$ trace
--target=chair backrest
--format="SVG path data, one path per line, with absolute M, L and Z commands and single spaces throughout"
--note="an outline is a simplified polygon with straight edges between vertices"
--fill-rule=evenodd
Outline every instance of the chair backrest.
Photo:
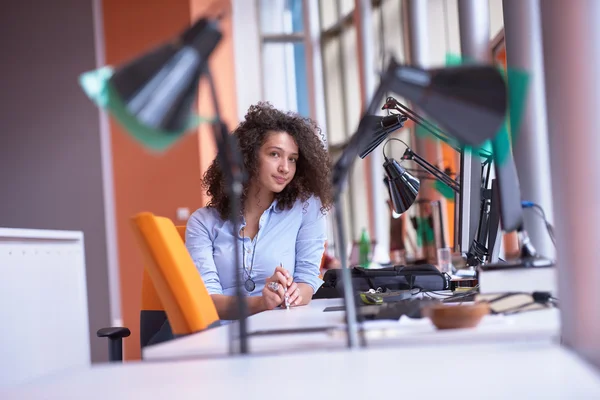
M 163 326 L 167 320 L 167 317 L 155 287 L 146 268 L 143 268 L 142 291 L 140 315 L 140 345 L 142 349 L 150 344 L 151 340 L 156 341 L 158 332 L 165 328 Z M 186 225 L 181 226 L 176 226 L 177 230 L 181 237 L 182 241 L 185 241 Z M 168 334 L 165 338 L 161 336 L 162 340 L 168 338 Z
M 215 306 L 180 236 L 182 229 L 178 230 L 169 218 L 157 217 L 151 213 L 145 212 L 137 215 L 132 219 L 134 230 L 138 235 L 145 259 L 146 281 L 150 280 L 157 296 L 167 315 L 173 334 L 178 335 L 183 335 L 203 330 L 219 319 Z M 150 287 L 146 285 L 149 297 Z M 143 303 L 145 298 L 143 294 Z
M 163 307 L 157 292 L 151 279 L 146 268 L 145 267 L 143 271 L 142 284 L 142 299 L 141 310 L 148 311 L 164 311 L 164 307 Z M 177 231 L 179 234 L 183 242 L 185 243 L 186 226 L 184 225 L 182 226 L 176 226 Z

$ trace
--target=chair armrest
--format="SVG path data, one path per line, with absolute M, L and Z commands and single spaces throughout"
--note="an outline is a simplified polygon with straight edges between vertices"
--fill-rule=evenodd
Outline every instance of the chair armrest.
M 131 333 L 129 329 L 125 327 L 106 327 L 98 330 L 97 333 L 97 337 L 107 337 L 112 340 L 118 339 L 126 337 L 129 337 Z
M 129 337 L 131 333 L 129 329 L 125 327 L 107 327 L 97 330 L 97 337 L 107 337 L 109 340 L 109 362 L 121 362 L 123 358 L 123 347 L 122 343 L 124 337 Z

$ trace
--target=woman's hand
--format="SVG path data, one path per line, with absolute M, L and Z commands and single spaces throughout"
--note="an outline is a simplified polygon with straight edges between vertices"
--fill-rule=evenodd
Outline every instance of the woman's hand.
M 289 297 L 288 299 L 290 307 L 291 306 L 296 306 L 302 304 L 303 297 L 302 297 L 300 289 L 295 281 L 288 288 L 286 295 L 290 296 Z M 281 305 L 285 307 L 285 304 Z
M 273 275 L 266 279 L 265 286 L 262 291 L 262 296 L 264 308 L 267 310 L 272 310 L 283 303 L 285 306 L 285 298 L 286 292 L 285 288 L 290 288 L 292 284 L 296 286 L 292 283 L 293 279 L 289 273 L 289 272 L 280 266 L 277 266 Z

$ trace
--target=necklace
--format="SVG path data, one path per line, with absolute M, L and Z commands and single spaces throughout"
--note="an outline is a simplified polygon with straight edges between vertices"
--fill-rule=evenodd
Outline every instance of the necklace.
M 247 292 L 251 292 L 255 290 L 256 285 L 251 276 L 252 271 L 254 263 L 254 258 L 256 251 L 257 237 L 253 246 L 251 265 L 249 271 L 246 267 L 246 261 L 245 236 L 245 228 L 242 228 L 242 234 L 243 242 L 242 240 L 243 248 L 243 257 L 242 255 L 243 263 L 243 270 L 246 275 L 246 279 L 244 283 L 244 286 Z

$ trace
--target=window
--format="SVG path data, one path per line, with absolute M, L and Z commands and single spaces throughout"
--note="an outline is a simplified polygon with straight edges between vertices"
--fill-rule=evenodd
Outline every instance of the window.
M 258 0 L 260 26 L 261 44 L 262 48 L 261 55 L 263 87 L 263 97 L 273 104 L 277 108 L 294 111 L 304 116 L 311 116 L 310 108 L 309 87 L 307 70 L 306 43 L 307 38 L 304 17 L 303 0 Z
M 320 36 L 323 64 L 324 85 L 328 139 L 331 154 L 334 160 L 340 155 L 345 143 L 357 127 L 361 113 L 361 98 L 359 68 L 358 40 L 353 12 L 354 8 L 354 0 L 319 0 L 320 18 Z M 350 175 L 347 190 L 342 194 L 343 215 L 345 226 L 345 233 L 349 246 L 353 241 L 359 239 L 362 228 L 369 228 L 369 222 L 367 204 L 367 189 L 365 185 L 365 178 L 364 163 L 356 161 Z
M 357 128 L 362 111 L 361 86 L 360 72 L 362 59 L 359 49 L 358 15 L 354 12 L 355 0 L 320 0 L 321 47 L 322 51 L 328 139 L 334 160 L 340 155 L 345 143 Z M 391 54 L 399 61 L 404 61 L 403 29 L 401 14 L 401 1 L 393 0 L 381 0 L 373 2 L 372 20 L 369 29 L 373 29 L 374 37 L 374 55 L 378 58 L 373 61 L 380 70 Z M 369 214 L 369 190 L 368 161 L 356 160 L 348 184 L 348 188 L 343 195 L 344 217 L 346 224 L 346 233 L 349 242 L 358 240 L 363 228 L 371 228 Z M 391 153 L 397 156 L 401 155 L 403 150 L 398 146 L 389 146 Z M 403 130 L 395 135 L 402 137 L 406 142 L 409 138 L 408 130 Z M 388 199 L 388 194 L 382 184 L 378 186 L 384 193 L 383 198 Z M 379 209 L 380 213 L 388 211 Z M 385 61 L 382 54 L 386 55 Z

